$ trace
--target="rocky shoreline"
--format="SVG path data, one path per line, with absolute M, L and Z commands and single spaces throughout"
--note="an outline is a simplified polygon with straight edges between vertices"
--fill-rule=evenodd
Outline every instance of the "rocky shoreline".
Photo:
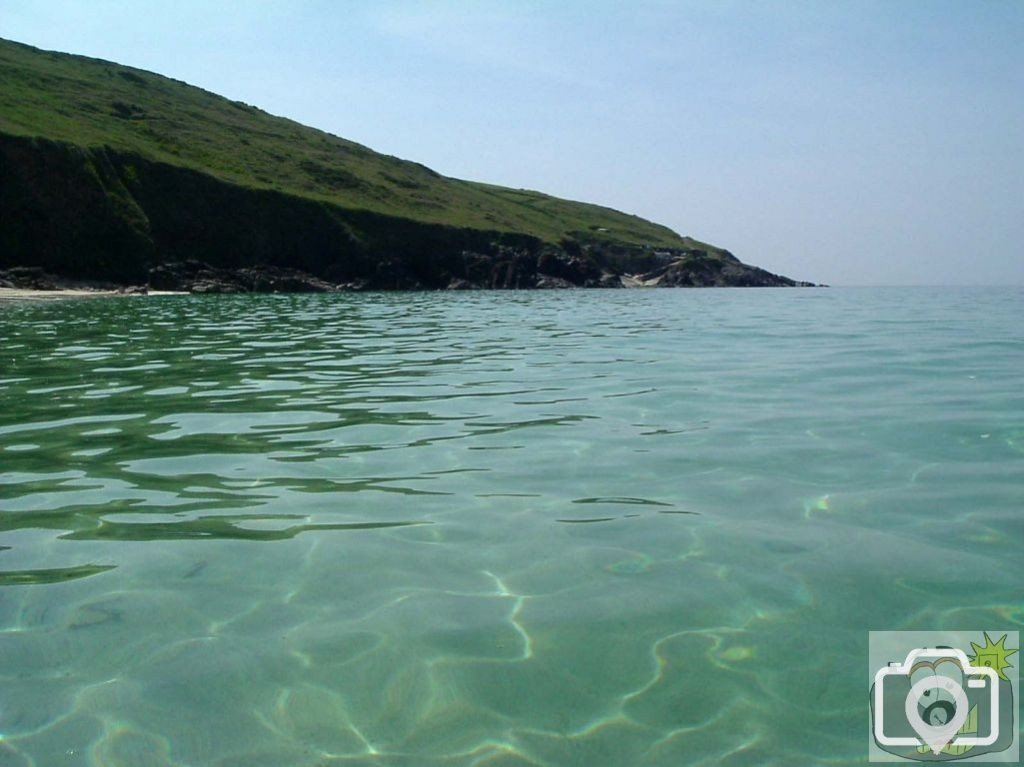
M 298 269 L 262 264 L 233 268 L 219 267 L 194 259 L 159 264 L 148 269 L 148 280 L 129 283 L 74 278 L 52 274 L 39 267 L 16 267 L 0 271 L 0 288 L 37 292 L 60 291 L 87 294 L 195 293 L 199 294 L 336 292 L 374 290 L 452 290 L 693 287 L 814 287 L 813 283 L 794 281 L 739 262 L 709 255 L 701 251 L 678 252 L 660 251 L 651 254 L 650 269 L 635 274 L 599 267 L 593 258 L 548 249 L 538 254 L 499 248 L 497 253 L 486 254 L 464 251 L 458 274 L 437 274 L 437 279 L 425 280 L 405 269 L 400 261 L 384 260 L 371 274 L 338 283 Z

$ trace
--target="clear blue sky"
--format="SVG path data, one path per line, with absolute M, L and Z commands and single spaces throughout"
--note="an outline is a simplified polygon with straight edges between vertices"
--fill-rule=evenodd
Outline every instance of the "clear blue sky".
M 0 0 L 0 36 L 46 48 L 90 55 L 157 71 L 457 176 L 598 202 L 667 224 L 676 230 L 727 247 L 742 259 L 794 277 L 838 284 L 1024 284 L 1024 3 L 1020 0 L 890 0 L 731 2 L 560 0 L 391 0 L 221 1 Z

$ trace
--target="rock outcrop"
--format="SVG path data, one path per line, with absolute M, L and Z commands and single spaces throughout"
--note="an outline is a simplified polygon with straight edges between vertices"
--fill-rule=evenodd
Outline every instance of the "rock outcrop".
M 665 263 L 657 268 L 635 277 L 636 282 L 643 286 L 654 287 L 812 287 L 812 283 L 795 281 L 743 263 L 727 252 L 715 255 L 701 250 L 667 252 L 660 254 Z

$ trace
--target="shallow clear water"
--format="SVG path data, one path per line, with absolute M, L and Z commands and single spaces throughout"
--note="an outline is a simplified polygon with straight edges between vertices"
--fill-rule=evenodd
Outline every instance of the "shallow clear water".
M 1021 547 L 1024 541 L 1024 291 L 1017 289 L 828 289 L 118 298 L 0 305 L 0 765 L 488 765 L 839 765 L 865 762 L 868 629 L 1017 629 L 1024 623 Z

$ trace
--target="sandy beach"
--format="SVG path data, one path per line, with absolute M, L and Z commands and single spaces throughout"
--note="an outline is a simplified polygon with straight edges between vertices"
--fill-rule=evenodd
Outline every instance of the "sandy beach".
M 131 293 L 112 290 L 71 288 L 52 290 L 46 290 L 0 287 L 0 302 L 14 300 L 44 300 L 78 298 L 91 298 L 125 296 L 187 295 L 187 293 L 172 291 L 149 291 L 145 293 Z
M 0 301 L 14 300 L 45 299 L 77 298 L 88 297 L 101 297 L 121 295 L 117 291 L 99 290 L 73 289 L 45 290 L 0 287 Z

